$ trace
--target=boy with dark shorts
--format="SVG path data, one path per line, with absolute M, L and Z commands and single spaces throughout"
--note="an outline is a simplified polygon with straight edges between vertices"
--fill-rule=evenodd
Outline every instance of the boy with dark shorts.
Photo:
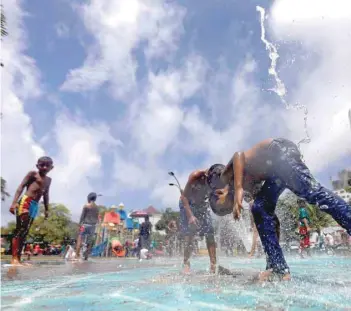
M 211 193 L 213 208 L 228 210 L 231 206 L 235 219 L 239 218 L 241 213 L 244 190 L 251 192 L 257 183 L 264 182 L 260 190 L 255 197 L 252 209 L 253 217 L 271 268 L 260 274 L 260 281 L 268 280 L 273 273 L 279 275 L 284 280 L 291 280 L 290 272 L 279 243 L 275 228 L 275 208 L 279 197 L 284 190 L 288 189 L 311 204 L 315 205 L 323 211 L 329 214 L 351 235 L 351 206 L 338 196 L 318 183 L 302 160 L 298 147 L 293 142 L 279 137 L 278 139 L 268 139 L 259 143 L 252 148 L 244 152 L 236 152 L 228 164 L 219 175 L 217 171 L 209 177 L 209 181 L 216 184 L 220 179 L 226 186 Z
M 95 241 L 95 234 L 96 226 L 99 220 L 99 210 L 96 204 L 97 194 L 93 192 L 88 195 L 87 199 L 88 203 L 84 205 L 79 224 L 80 226 L 80 230 L 77 241 L 76 250 L 76 255 L 78 259 L 80 256 L 80 251 L 83 238 L 85 241 L 87 246 L 84 255 L 83 253 L 84 260 L 87 260 L 92 248 Z
M 10 210 L 11 213 L 16 215 L 16 227 L 12 241 L 12 258 L 11 263 L 14 265 L 21 265 L 21 254 L 23 246 L 30 228 L 39 210 L 39 202 L 42 196 L 44 200 L 45 214 L 45 219 L 48 219 L 49 197 L 49 191 L 51 183 L 51 178 L 45 175 L 53 169 L 53 162 L 51 158 L 46 156 L 38 159 L 37 165 L 38 171 L 31 171 L 26 175 L 16 191 Z M 26 192 L 21 198 L 22 192 L 26 187 Z
M 215 274 L 216 268 L 216 250 L 214 234 L 214 229 L 212 223 L 209 207 L 208 199 L 209 189 L 207 186 L 207 170 L 197 170 L 190 174 L 188 181 L 180 198 L 179 206 L 180 208 L 180 231 L 185 240 L 184 255 L 184 272 L 188 273 L 190 269 L 190 258 L 193 248 L 194 238 L 195 234 L 199 234 L 201 236 L 205 236 L 208 251 L 210 259 L 210 272 Z

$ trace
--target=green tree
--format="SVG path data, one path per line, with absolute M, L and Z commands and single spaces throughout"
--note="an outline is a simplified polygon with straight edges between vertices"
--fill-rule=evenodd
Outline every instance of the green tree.
M 298 197 L 292 193 L 289 193 L 278 200 L 276 212 L 280 220 L 282 237 L 288 240 L 297 237 L 295 232 L 298 226 L 299 208 L 297 201 Z M 336 225 L 336 223 L 330 215 L 326 213 L 321 211 L 317 206 L 306 204 L 306 209 L 309 215 L 311 223 L 310 225 L 312 229 L 319 229 L 327 227 Z
M 60 204 L 50 204 L 49 209 L 49 217 L 46 221 L 43 216 L 44 212 L 44 208 L 42 205 L 40 208 L 40 216 L 36 218 L 32 225 L 29 233 L 28 238 L 32 238 L 34 241 L 52 243 L 62 243 L 65 241 L 76 238 L 78 230 L 78 224 L 71 221 L 71 217 L 70 212 L 64 205 Z
M 172 208 L 166 208 L 166 209 L 163 213 L 160 220 L 157 222 L 155 226 L 156 230 L 166 230 L 167 232 L 168 224 L 171 220 L 175 220 L 179 226 L 180 216 L 180 215 L 179 211 L 173 211 Z
M 6 180 L 1 177 L 0 176 L 1 180 L 1 200 L 4 201 L 5 201 L 7 197 L 10 197 L 10 194 L 6 191 L 7 187 L 7 185 Z
M 1 234 L 5 235 L 8 234 L 12 234 L 14 231 L 16 227 L 16 222 L 14 221 L 12 221 L 8 223 L 6 227 L 1 227 Z

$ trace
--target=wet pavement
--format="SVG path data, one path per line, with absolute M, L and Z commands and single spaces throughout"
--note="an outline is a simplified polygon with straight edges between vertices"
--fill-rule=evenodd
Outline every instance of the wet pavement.
M 11 273 L 10 268 L 2 266 L 2 310 L 72 310 L 106 311 L 111 310 L 178 310 L 290 310 L 351 310 L 351 280 L 350 276 L 351 258 L 332 257 L 302 259 L 292 258 L 288 259 L 293 275 L 293 281 L 287 282 L 256 283 L 255 278 L 259 270 L 265 267 L 264 259 L 228 258 L 220 258 L 220 263 L 232 271 L 234 275 L 214 276 L 208 273 L 208 258 L 204 257 L 192 260 L 192 273 L 186 276 L 181 273 L 181 259 L 156 259 L 140 262 L 133 259 L 93 260 L 81 263 L 49 262 L 35 263 L 34 267 L 22 267 Z

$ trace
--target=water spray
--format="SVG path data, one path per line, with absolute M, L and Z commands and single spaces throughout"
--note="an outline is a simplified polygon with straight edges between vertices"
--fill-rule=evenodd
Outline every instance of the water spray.
M 294 105 L 288 103 L 286 99 L 286 95 L 287 91 L 285 86 L 281 79 L 280 79 L 276 70 L 277 61 L 279 57 L 277 49 L 273 43 L 269 42 L 266 38 L 266 34 L 264 22 L 266 17 L 265 9 L 259 6 L 256 6 L 256 10 L 260 13 L 261 37 L 261 41 L 265 44 L 266 50 L 268 50 L 271 63 L 268 73 L 273 76 L 276 83 L 276 86 L 271 90 L 276 93 L 287 110 L 293 109 L 294 110 L 303 110 L 304 114 L 304 127 L 305 137 L 296 144 L 299 148 L 301 143 L 309 143 L 311 140 L 308 131 L 307 120 L 308 122 L 308 110 L 306 106 L 298 103 Z

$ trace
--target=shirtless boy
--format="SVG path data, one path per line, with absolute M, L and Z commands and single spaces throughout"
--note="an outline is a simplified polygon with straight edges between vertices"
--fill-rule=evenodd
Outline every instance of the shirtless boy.
M 214 235 L 214 229 L 212 223 L 208 201 L 209 188 L 207 186 L 207 170 L 198 170 L 191 173 L 187 183 L 181 196 L 179 204 L 180 208 L 180 230 L 185 239 L 184 256 L 184 272 L 188 273 L 190 269 L 190 258 L 193 248 L 194 237 L 197 232 L 201 236 L 205 236 L 208 251 L 210 259 L 210 271 L 215 274 L 216 264 L 216 251 Z
M 302 160 L 300 152 L 294 143 L 286 139 L 279 138 L 277 139 L 268 139 L 259 143 L 245 152 L 236 152 L 228 164 L 220 174 L 210 176 L 212 180 L 221 180 L 226 186 L 216 191 L 214 195 L 217 199 L 216 208 L 224 208 L 233 207 L 234 218 L 238 219 L 241 213 L 244 190 L 251 192 L 258 183 L 264 182 L 260 190 L 255 197 L 252 209 L 254 220 L 271 268 L 260 274 L 260 281 L 268 280 L 273 273 L 279 275 L 284 280 L 290 280 L 290 272 L 279 243 L 275 228 L 275 208 L 279 197 L 284 190 L 288 189 L 311 204 L 315 205 L 321 210 L 329 214 L 351 235 L 351 206 L 338 196 L 318 183 Z
M 16 191 L 13 202 L 10 208 L 10 212 L 16 216 L 16 227 L 12 241 L 12 259 L 11 263 L 14 265 L 20 265 L 21 257 L 21 253 L 26 237 L 33 222 L 37 215 L 39 208 L 39 202 L 42 196 L 44 200 L 45 214 L 45 219 L 48 219 L 49 197 L 49 192 L 51 181 L 50 177 L 46 176 L 48 172 L 52 170 L 53 166 L 53 162 L 51 158 L 47 157 L 42 157 L 38 159 L 37 165 L 38 171 L 31 171 L 26 175 Z M 21 197 L 22 193 L 26 187 L 26 193 Z

